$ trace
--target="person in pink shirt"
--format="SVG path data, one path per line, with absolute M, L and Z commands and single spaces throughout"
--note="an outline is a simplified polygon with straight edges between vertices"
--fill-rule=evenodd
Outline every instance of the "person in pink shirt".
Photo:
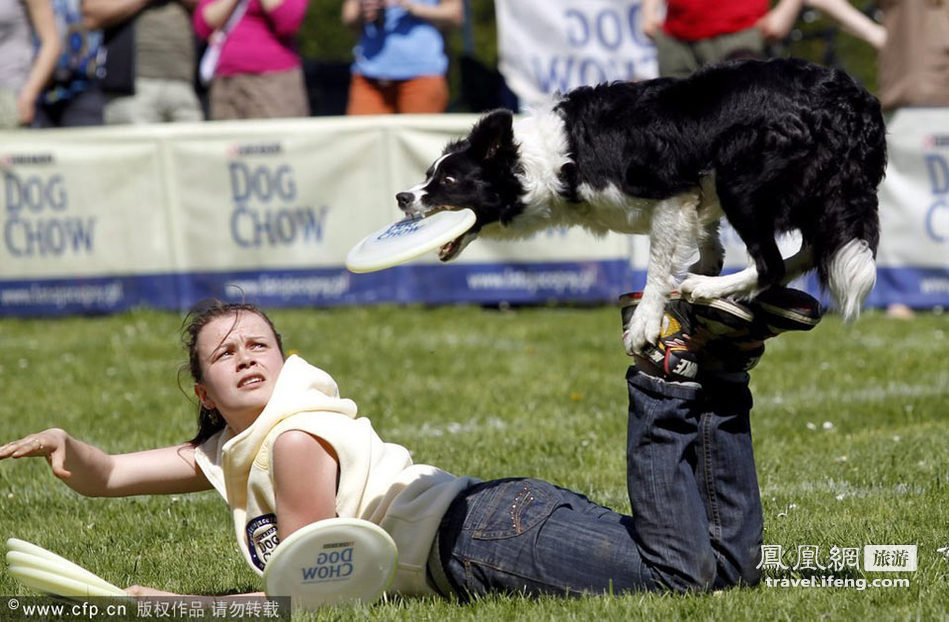
M 260 118 L 301 117 L 310 115 L 301 62 L 294 40 L 307 10 L 308 0 L 200 0 L 193 19 L 196 32 L 202 39 L 211 40 L 225 34 L 218 61 L 210 87 L 210 118 L 214 120 Z M 225 28 L 231 15 L 236 11 L 241 11 L 239 20 L 231 28 Z

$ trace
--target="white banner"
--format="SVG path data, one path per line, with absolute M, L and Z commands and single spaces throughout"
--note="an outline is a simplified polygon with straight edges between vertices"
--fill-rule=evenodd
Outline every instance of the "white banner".
M 2 246 L 0 253 L 0 275 L 23 277 L 78 277 L 166 269 L 172 261 L 165 187 L 160 172 L 160 154 L 156 144 L 150 141 L 125 141 L 116 132 L 79 131 L 67 137 L 62 133 L 37 131 L 12 135 L 28 141 L 4 140 L 0 149 L 0 173 L 3 187 Z
M 551 300 L 610 301 L 621 293 L 643 287 L 648 254 L 648 237 L 612 234 L 598 238 L 579 228 L 547 230 L 528 240 L 507 242 L 476 239 L 455 262 L 440 264 L 434 252 L 405 265 L 371 274 L 351 274 L 342 266 L 346 253 L 363 236 L 400 217 L 394 194 L 418 183 L 447 141 L 465 135 L 477 118 L 473 115 L 402 115 L 372 117 L 161 125 L 137 127 L 1 132 L 0 142 L 0 316 L 117 311 L 137 306 L 182 309 L 204 296 L 245 297 L 266 306 L 361 304 L 371 302 L 427 303 L 533 303 Z M 881 235 L 878 284 L 868 303 L 876 307 L 899 301 L 921 308 L 949 304 L 949 129 L 949 109 L 901 110 L 889 127 L 890 166 L 880 192 Z M 727 226 L 723 231 L 729 271 L 743 267 L 747 258 L 740 240 Z M 798 244 L 794 235 L 781 244 L 786 255 L 796 251 Z
M 620 80 L 639 80 L 657 77 L 656 49 L 650 39 L 643 34 L 641 24 L 641 6 L 639 0 L 495 0 L 498 37 L 499 68 L 509 87 L 518 97 L 523 108 L 545 101 L 550 94 L 567 91 L 578 86 Z
M 552 299 L 594 300 L 612 297 L 613 284 L 629 272 L 627 237 L 614 235 L 597 239 L 581 229 L 546 231 L 531 240 L 511 242 L 476 241 L 458 260 L 443 266 L 433 252 L 405 266 L 367 275 L 352 275 L 342 266 L 348 250 L 364 236 L 401 217 L 394 194 L 417 184 L 448 141 L 464 136 L 478 118 L 474 115 L 407 115 L 93 128 L 77 130 L 20 131 L 0 134 L 0 153 L 2 236 L 0 240 L 0 316 L 120 310 L 139 305 L 182 309 L 204 296 L 243 296 L 270 306 L 402 302 L 527 302 Z

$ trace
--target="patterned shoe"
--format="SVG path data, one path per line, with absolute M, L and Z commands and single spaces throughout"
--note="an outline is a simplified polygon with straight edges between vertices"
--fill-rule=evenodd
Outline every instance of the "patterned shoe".
M 724 299 L 705 299 L 689 302 L 677 292 L 673 292 L 666 305 L 659 337 L 655 345 L 647 344 L 642 353 L 634 355 L 639 366 L 649 373 L 675 381 L 695 381 L 702 374 L 712 370 L 703 369 L 713 361 L 702 351 L 705 345 L 721 341 L 741 338 L 747 341 L 755 341 L 760 352 L 756 350 L 749 355 L 759 358 L 764 349 L 759 340 L 750 336 L 754 327 L 754 314 L 745 305 Z M 631 317 L 642 296 L 641 292 L 633 292 L 619 297 L 624 331 L 628 325 Z
M 818 301 L 803 291 L 778 287 L 767 290 L 745 304 L 723 299 L 688 301 L 674 291 L 666 307 L 659 339 L 655 346 L 648 344 L 643 353 L 636 356 L 637 364 L 649 373 L 675 381 L 694 381 L 703 376 L 719 376 L 749 371 L 757 364 L 764 352 L 764 341 L 786 331 L 809 331 L 820 321 L 823 310 Z M 621 295 L 620 300 L 624 331 L 636 306 L 641 299 L 641 292 Z

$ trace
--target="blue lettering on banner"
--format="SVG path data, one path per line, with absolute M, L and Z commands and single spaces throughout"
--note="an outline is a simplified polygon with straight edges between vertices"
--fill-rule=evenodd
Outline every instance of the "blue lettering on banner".
M 272 168 L 265 166 L 252 167 L 242 162 L 230 162 L 229 167 L 233 202 L 242 203 L 252 199 L 257 199 L 265 203 L 269 203 L 276 198 L 283 201 L 292 201 L 296 199 L 297 191 L 292 169 L 287 165 L 282 165 Z
M 251 248 L 266 246 L 285 246 L 297 243 L 322 243 L 328 207 L 294 206 L 286 205 L 297 199 L 297 188 L 292 168 L 288 165 L 268 166 L 253 166 L 243 162 L 232 162 L 228 164 L 232 198 L 234 206 L 230 221 L 232 238 L 240 247 Z
M 584 13 L 577 9 L 569 9 L 564 12 L 564 16 L 568 24 L 567 29 L 568 42 L 574 47 L 585 47 L 595 42 L 604 48 L 610 50 L 617 50 L 622 43 L 623 37 L 627 34 L 635 44 L 643 46 L 651 46 L 652 42 L 643 34 L 640 22 L 641 18 L 641 8 L 639 4 L 633 4 L 625 9 L 626 14 L 621 13 L 624 9 L 606 8 L 591 16 Z M 595 41 L 591 40 L 595 35 Z
M 577 8 L 567 9 L 564 14 L 567 41 L 577 53 L 563 56 L 543 57 L 536 56 L 531 58 L 536 82 L 544 93 L 563 92 L 579 85 L 597 84 L 613 80 L 632 80 L 638 77 L 638 64 L 652 61 L 653 54 L 637 59 L 608 56 L 583 55 L 583 49 L 593 47 L 616 53 L 628 38 L 637 47 L 643 48 L 644 52 L 653 49 L 653 43 L 642 33 L 640 4 L 633 4 L 624 9 L 605 8 L 590 15 Z
M 930 190 L 937 199 L 929 208 L 926 213 L 924 226 L 928 236 L 937 243 L 946 243 L 949 239 L 949 163 L 943 155 L 929 153 L 925 155 L 925 162 L 930 184 Z M 941 198 L 937 198 L 940 195 L 946 195 Z
M 34 175 L 21 176 L 9 171 L 3 171 L 3 178 L 6 219 L 3 228 L 3 240 L 7 251 L 14 257 L 59 256 L 70 254 L 91 253 L 94 249 L 94 232 L 97 221 L 96 217 L 82 218 L 65 216 L 69 204 L 68 195 L 62 175 L 56 174 L 48 176 Z
M 303 582 L 310 583 L 340 580 L 349 577 L 354 572 L 353 559 L 353 546 L 348 546 L 340 550 L 322 551 L 317 555 L 314 566 L 300 568 Z M 335 546 L 327 544 L 327 548 Z
M 930 182 L 931 190 L 933 194 L 944 194 L 949 193 L 949 164 L 943 156 L 936 154 L 925 154 L 925 160 Z
M 931 239 L 938 243 L 945 243 L 949 242 L 949 203 L 945 200 L 941 200 L 934 203 L 927 211 L 925 221 L 925 228 L 927 233 Z
M 325 220 L 329 209 L 325 206 L 318 207 L 282 208 L 259 210 L 250 208 L 244 205 L 238 205 L 232 213 L 231 220 L 232 237 L 239 246 L 247 248 L 251 247 L 289 245 L 298 241 L 319 243 L 323 240 Z

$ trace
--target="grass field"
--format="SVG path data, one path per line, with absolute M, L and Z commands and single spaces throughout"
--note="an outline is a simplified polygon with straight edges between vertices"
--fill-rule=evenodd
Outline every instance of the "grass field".
M 910 587 L 775 588 L 764 585 L 705 595 L 637 595 L 564 599 L 491 598 L 466 606 L 433 600 L 396 600 L 370 607 L 329 609 L 307 618 L 395 620 L 949 620 L 949 561 L 936 552 L 949 544 L 949 455 L 945 419 L 949 408 L 949 323 L 944 315 L 922 314 L 910 321 L 892 320 L 872 311 L 850 327 L 831 315 L 810 334 L 788 334 L 768 343 L 768 353 L 751 375 L 756 404 L 752 420 L 765 519 L 765 544 L 783 546 L 783 562 L 792 567 L 799 547 L 818 547 L 818 561 L 827 565 L 830 549 L 887 544 L 917 544 L 920 569 L 904 573 L 841 571 L 837 576 L 850 579 L 908 578 Z M 416 461 L 483 478 L 522 475 L 540 477 L 584 493 L 602 503 L 628 513 L 624 474 L 627 357 L 622 352 L 616 308 L 534 308 L 500 311 L 466 307 L 377 307 L 327 310 L 281 310 L 272 313 L 287 347 L 334 375 L 344 396 L 353 397 L 384 439 L 409 446 Z M 110 317 L 39 320 L 0 320 L 0 432 L 4 441 L 55 425 L 112 453 L 179 443 L 193 435 L 195 410 L 186 377 L 175 379 L 185 356 L 178 343 L 179 315 L 144 311 Z M 180 497 L 85 499 L 56 481 L 43 460 L 0 461 L 0 540 L 13 536 L 39 543 L 122 585 L 136 583 L 184 593 L 220 593 L 261 589 L 236 549 L 227 509 L 214 492 Z M 0 595 L 28 594 L 7 573 L 1 572 Z M 769 569 L 768 577 L 788 580 L 801 574 Z

